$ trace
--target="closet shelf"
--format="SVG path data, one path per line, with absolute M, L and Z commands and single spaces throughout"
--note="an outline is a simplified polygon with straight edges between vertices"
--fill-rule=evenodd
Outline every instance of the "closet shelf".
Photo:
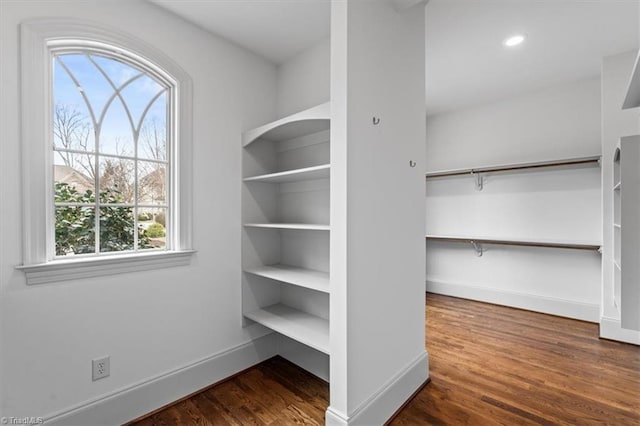
M 316 166 L 286 171 L 255 176 L 244 178 L 244 182 L 256 182 L 279 183 L 291 182 L 316 179 L 329 178 L 330 174 L 330 164 L 325 164 Z
M 513 171 L 554 167 L 567 167 L 590 166 L 599 166 L 600 156 L 592 156 L 590 157 L 575 158 L 536 162 L 507 164 L 501 165 L 461 169 L 456 169 L 428 172 L 425 178 L 432 178 L 456 176 L 494 172 L 504 172 Z
M 330 231 L 330 225 L 316 224 L 311 224 L 289 223 L 248 223 L 244 224 L 245 227 L 258 228 L 276 229 L 295 230 L 307 230 Z
M 561 241 L 541 240 L 521 240 L 499 239 L 481 238 L 457 236 L 447 236 L 427 235 L 425 239 L 432 241 L 437 241 L 454 242 L 474 244 L 490 244 L 516 246 L 572 249 L 595 251 L 600 251 L 601 245 L 597 243 L 592 243 Z
M 328 102 L 317 106 L 247 131 L 243 135 L 243 146 L 247 146 L 258 139 L 262 139 L 274 142 L 282 141 L 327 130 L 330 128 L 330 104 Z
M 329 273 L 285 265 L 277 264 L 276 265 L 262 266 L 245 269 L 245 272 L 255 275 L 298 286 L 326 293 L 330 293 L 330 288 Z
M 329 355 L 330 350 L 329 329 L 329 321 L 325 319 L 301 311 L 282 304 L 276 304 L 248 313 L 244 313 L 246 317 L 272 330 Z

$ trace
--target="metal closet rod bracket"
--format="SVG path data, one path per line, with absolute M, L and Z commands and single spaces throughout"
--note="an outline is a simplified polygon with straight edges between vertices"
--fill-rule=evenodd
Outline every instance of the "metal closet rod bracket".
M 484 182 L 484 176 L 480 173 L 477 172 L 473 170 L 471 170 L 471 176 L 475 178 L 474 182 L 475 188 L 478 192 L 483 190 Z
M 471 244 L 476 252 L 476 254 L 478 257 L 482 257 L 483 253 L 483 248 L 482 244 L 474 241 L 470 241 Z

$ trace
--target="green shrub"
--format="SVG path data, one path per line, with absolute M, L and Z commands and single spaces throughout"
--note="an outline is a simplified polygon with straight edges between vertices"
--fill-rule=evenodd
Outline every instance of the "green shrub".
M 150 225 L 145 232 L 145 235 L 150 238 L 155 238 L 164 237 L 165 235 L 165 228 L 161 223 L 157 223 L 157 222 Z
M 148 221 L 152 219 L 152 215 L 149 213 L 144 213 L 144 212 L 138 214 L 138 221 Z
M 55 250 L 57 256 L 95 252 L 95 194 L 91 189 L 81 194 L 75 187 L 63 182 L 55 182 L 55 203 L 79 203 L 86 204 L 86 206 L 64 206 L 56 207 L 55 222 Z M 109 203 L 123 203 L 124 199 L 119 192 L 112 190 L 100 191 L 101 212 L 99 225 L 100 233 L 100 252 L 106 252 L 130 250 L 134 249 L 134 218 L 133 207 L 108 207 Z M 139 248 L 151 248 L 150 240 L 141 229 L 138 229 L 138 238 Z

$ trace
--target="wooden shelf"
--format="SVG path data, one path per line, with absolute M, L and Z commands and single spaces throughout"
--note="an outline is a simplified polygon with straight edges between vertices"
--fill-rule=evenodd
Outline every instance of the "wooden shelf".
M 282 304 L 275 304 L 244 315 L 246 317 L 268 328 L 313 348 L 326 354 L 330 354 L 329 325 L 329 321 L 325 319 L 306 313 Z
M 310 224 L 288 223 L 248 223 L 243 225 L 246 227 L 259 228 L 273 229 L 298 230 L 306 230 L 329 231 L 331 226 L 320 224 Z
M 330 103 L 326 103 L 275 121 L 245 132 L 243 135 L 243 146 L 247 146 L 258 139 L 264 139 L 274 142 L 287 140 L 306 135 L 330 129 Z
M 456 242 L 460 243 L 479 244 L 491 244 L 515 246 L 541 247 L 548 248 L 556 248 L 571 249 L 595 251 L 599 251 L 602 246 L 598 243 L 591 243 L 577 242 L 542 240 L 521 240 L 499 239 L 469 237 L 457 236 L 445 236 L 427 235 L 425 239 L 432 241 Z
M 316 179 L 329 178 L 330 176 L 330 165 L 328 164 L 286 171 L 244 178 L 244 182 L 255 182 L 278 183 L 292 182 L 299 181 Z
M 306 269 L 286 265 L 276 264 L 278 265 L 263 266 L 245 269 L 245 272 L 255 275 L 271 279 L 285 283 L 302 287 L 326 293 L 330 293 L 330 288 L 329 273 Z
M 595 166 L 599 164 L 600 156 L 593 156 L 589 157 L 575 158 L 557 160 L 523 163 L 519 163 L 491 166 L 471 168 L 446 170 L 429 172 L 426 174 L 426 178 L 431 178 L 457 176 L 494 172 L 504 172 L 513 171 L 554 167 L 567 167 L 590 166 Z

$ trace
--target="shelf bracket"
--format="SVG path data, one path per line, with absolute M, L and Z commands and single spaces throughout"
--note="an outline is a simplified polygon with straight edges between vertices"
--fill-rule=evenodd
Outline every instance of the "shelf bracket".
M 478 257 L 482 257 L 483 255 L 483 247 L 481 243 L 478 243 L 474 241 L 470 241 L 471 244 L 476 252 L 476 254 Z
M 472 170 L 471 173 L 475 180 L 474 181 L 476 191 L 483 191 L 484 179 L 483 175 Z

